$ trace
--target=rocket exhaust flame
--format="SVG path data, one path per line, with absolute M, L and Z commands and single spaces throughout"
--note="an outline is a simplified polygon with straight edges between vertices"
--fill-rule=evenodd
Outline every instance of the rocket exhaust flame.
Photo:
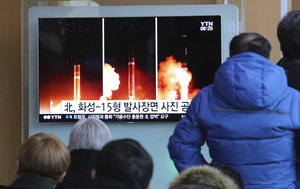
M 106 63 L 105 62 L 103 69 L 103 96 L 100 97 L 100 100 L 107 100 L 111 99 L 113 92 L 119 89 L 120 82 L 120 78 L 119 74 L 115 72 L 115 68 L 113 68 L 110 64 Z
M 192 77 L 191 74 L 192 73 L 189 73 L 187 68 L 183 68 L 176 70 L 176 74 L 179 79 L 178 80 L 178 81 L 180 85 L 180 99 L 183 100 L 188 100 L 188 92 L 189 82 L 190 82 Z
M 159 66 L 158 79 L 158 85 L 159 90 L 158 91 L 158 98 L 163 100 L 167 99 L 168 100 L 186 100 L 190 99 L 188 89 L 192 76 L 191 72 L 189 72 L 187 67 L 185 67 L 185 64 L 176 61 L 173 57 L 174 56 L 168 56 L 165 62 L 160 62 Z

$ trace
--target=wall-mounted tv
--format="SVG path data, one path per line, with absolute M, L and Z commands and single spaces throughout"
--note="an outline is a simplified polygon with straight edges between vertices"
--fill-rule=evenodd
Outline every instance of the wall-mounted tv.
M 30 107 L 31 112 L 37 114 L 39 122 L 74 122 L 83 117 L 93 117 L 108 122 L 178 121 L 185 113 L 193 96 L 200 91 L 202 87 L 212 83 L 216 69 L 228 55 L 228 45 L 230 40 L 237 32 L 237 17 L 235 7 L 222 5 L 185 5 L 165 6 L 120 6 L 86 7 L 35 7 L 30 10 L 29 19 L 29 77 L 29 83 L 32 87 L 29 91 L 30 100 L 34 101 Z

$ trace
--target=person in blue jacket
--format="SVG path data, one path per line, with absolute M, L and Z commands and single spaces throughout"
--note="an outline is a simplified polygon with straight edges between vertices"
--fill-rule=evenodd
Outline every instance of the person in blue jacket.
M 201 152 L 201 148 L 206 142 L 213 163 L 229 166 L 240 173 L 245 189 L 294 189 L 296 180 L 295 171 L 295 131 L 300 128 L 300 93 L 296 90 L 287 86 L 287 80 L 284 69 L 269 61 L 271 46 L 267 39 L 256 33 L 243 33 L 234 37 L 230 43 L 230 56 L 216 71 L 214 83 L 204 88 L 193 98 L 185 116 L 177 124 L 173 134 L 169 139 L 168 147 L 170 156 L 179 172 L 189 167 L 207 163 Z

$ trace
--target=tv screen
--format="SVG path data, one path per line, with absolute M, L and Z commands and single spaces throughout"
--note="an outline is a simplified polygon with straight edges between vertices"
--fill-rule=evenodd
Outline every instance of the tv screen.
M 205 86 L 212 83 L 216 69 L 224 59 L 224 44 L 224 19 L 225 15 L 219 12 L 203 13 L 199 12 L 195 13 L 187 11 L 183 13 L 171 11 L 170 6 L 155 6 L 151 8 L 159 8 L 163 14 L 154 13 L 150 14 L 138 12 L 148 6 L 126 6 L 124 7 L 98 7 L 97 16 L 87 12 L 82 15 L 61 15 L 51 16 L 35 14 L 37 40 L 36 55 L 37 74 L 38 112 L 39 122 L 74 122 L 83 117 L 93 117 L 108 122 L 136 122 L 159 121 L 178 121 L 185 113 L 192 98 Z M 110 10 L 119 9 L 120 15 L 107 12 L 101 15 L 101 10 L 106 8 Z M 230 37 L 235 34 L 236 30 L 228 32 Z M 169 9 L 169 14 L 162 12 Z M 86 9 L 91 7 L 80 7 Z M 127 14 L 122 11 L 131 12 Z

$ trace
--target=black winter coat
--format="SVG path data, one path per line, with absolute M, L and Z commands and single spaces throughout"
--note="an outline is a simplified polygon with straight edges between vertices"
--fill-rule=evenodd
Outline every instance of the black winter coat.
M 57 185 L 56 189 L 87 189 L 89 185 L 90 187 L 91 181 L 91 172 L 94 167 L 95 167 L 96 163 L 96 159 L 97 153 L 99 151 L 93 150 L 72 150 L 70 154 L 71 158 L 71 163 L 64 178 L 62 182 Z
M 49 178 L 44 177 L 36 175 L 29 174 L 25 174 L 17 177 L 17 179 L 10 185 L 6 187 L 3 188 L 8 189 L 55 189 L 56 184 L 57 182 Z
M 101 176 L 98 176 L 93 180 L 92 187 L 88 188 L 91 189 L 134 189 L 134 188 L 127 186 L 125 185 L 128 185 L 112 178 L 105 177 Z
M 276 64 L 284 68 L 287 76 L 289 86 L 294 88 L 300 91 L 300 76 L 299 78 L 300 72 L 300 59 L 294 59 L 288 60 L 284 58 L 283 58 Z M 298 144 L 296 144 L 296 169 L 297 181 L 296 183 L 297 189 L 300 189 L 300 145 Z M 298 142 L 300 139 L 300 131 L 298 131 L 295 136 L 297 139 Z
M 300 76 L 299 78 L 300 72 L 300 59 L 296 59 L 288 60 L 284 58 L 282 58 L 277 64 L 285 69 L 288 81 L 288 85 L 293 88 L 298 89 L 296 90 L 300 91 Z

